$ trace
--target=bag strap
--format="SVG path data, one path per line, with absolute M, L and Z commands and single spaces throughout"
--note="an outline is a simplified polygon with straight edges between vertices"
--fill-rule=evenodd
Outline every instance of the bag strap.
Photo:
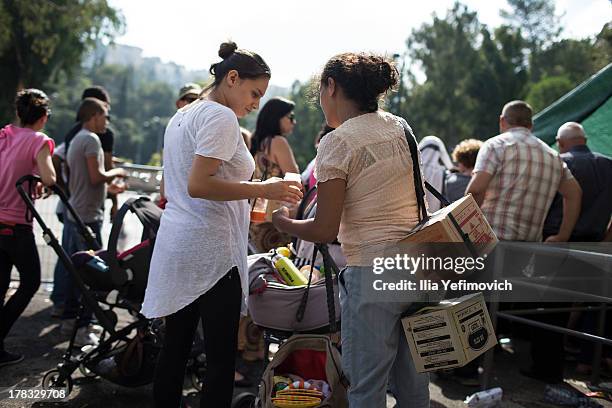
M 423 181 L 420 167 L 418 149 L 415 138 L 410 129 L 405 121 L 401 120 L 405 136 L 408 143 L 413 165 L 413 173 L 414 185 L 416 193 L 418 211 L 419 213 L 419 220 L 422 222 L 428 220 L 429 217 L 425 203 L 425 192 L 423 188 Z
M 417 204 L 421 217 L 420 224 L 426 221 L 430 218 L 427 213 L 425 205 L 425 192 L 422 185 L 437 199 L 441 202 L 443 206 L 448 206 L 451 202 L 427 181 L 423 181 L 421 175 L 418 151 L 418 147 L 413 134 L 405 121 L 401 121 L 409 147 L 412 158 L 413 166 L 414 183 L 417 197 Z M 475 247 L 468 234 L 464 233 L 459 224 L 453 215 L 449 213 L 449 217 L 453 225 L 467 246 L 470 253 L 473 257 L 478 257 L 477 252 Z
M 318 251 L 316 244 L 313 248 L 313 253 L 310 266 L 311 266 L 309 277 L 306 289 L 300 301 L 296 314 L 296 318 L 297 322 L 301 322 L 303 320 L 308 300 L 309 292 L 311 285 L 312 277 L 315 263 Z
M 335 333 L 337 330 L 337 325 L 335 311 L 335 296 L 333 282 L 332 271 L 337 277 L 339 273 L 337 265 L 329 253 L 327 244 L 315 244 L 323 258 L 325 282 L 326 290 L 330 333 Z
M 425 181 L 425 186 L 426 188 L 434 197 L 440 201 L 443 207 L 450 205 L 451 203 L 445 196 L 432 186 L 429 182 Z

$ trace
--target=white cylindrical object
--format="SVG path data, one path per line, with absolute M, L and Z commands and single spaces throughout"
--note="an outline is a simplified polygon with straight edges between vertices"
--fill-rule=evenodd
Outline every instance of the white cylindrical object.
M 473 408 L 483 408 L 496 406 L 502 399 L 503 395 L 503 391 L 501 387 L 496 387 L 491 389 L 486 390 L 475 393 L 467 397 L 464 402 L 468 407 Z
M 284 176 L 284 180 L 289 181 L 293 181 L 297 182 L 301 184 L 301 175 L 297 173 L 287 172 Z

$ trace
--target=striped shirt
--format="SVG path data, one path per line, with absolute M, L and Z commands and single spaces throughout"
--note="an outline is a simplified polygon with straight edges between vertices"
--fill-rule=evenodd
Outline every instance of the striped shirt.
M 485 194 L 481 209 L 499 239 L 504 240 L 537 242 L 542 240 L 542 232 L 545 218 L 561 182 L 573 177 L 558 153 L 532 134 L 528 128 L 514 127 L 507 132 L 487 140 L 480 149 L 473 172 L 486 172 L 493 176 Z

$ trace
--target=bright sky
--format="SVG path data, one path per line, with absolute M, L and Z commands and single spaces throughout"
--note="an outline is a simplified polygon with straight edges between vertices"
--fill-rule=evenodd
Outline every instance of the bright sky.
M 405 0 L 271 0 L 256 1 L 236 0 L 226 1 L 186 0 L 110 0 L 111 5 L 122 10 L 127 23 L 126 34 L 116 39 L 118 43 L 136 46 L 144 50 L 144 56 L 159 57 L 164 61 L 172 61 L 192 69 L 205 69 L 218 60 L 217 53 L 220 42 L 230 38 L 239 46 L 259 53 L 271 67 L 273 85 L 290 86 L 295 79 L 305 80 L 318 71 L 328 58 L 337 53 L 347 51 L 371 51 L 390 54 L 403 53 L 406 48 L 405 41 L 413 28 L 432 21 L 432 12 L 444 17 L 454 0 L 411 1 Z M 566 27 L 563 37 L 580 38 L 597 34 L 605 22 L 612 20 L 612 0 L 557 0 L 557 14 L 565 13 L 562 21 Z M 507 7 L 505 0 L 463 0 L 471 9 L 478 12 L 480 21 L 492 27 L 500 25 L 499 9 Z

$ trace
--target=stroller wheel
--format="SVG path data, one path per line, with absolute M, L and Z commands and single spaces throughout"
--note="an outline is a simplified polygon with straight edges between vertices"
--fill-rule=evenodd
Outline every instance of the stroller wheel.
M 44 376 L 42 382 L 42 389 L 59 389 L 65 391 L 65 394 L 63 398 L 67 398 L 72 390 L 73 384 L 72 377 L 68 376 L 61 380 L 62 375 L 59 369 L 54 369 L 47 372 Z
M 231 408 L 255 408 L 255 400 L 256 398 L 254 394 L 249 392 L 244 392 L 237 395 L 233 398 Z

